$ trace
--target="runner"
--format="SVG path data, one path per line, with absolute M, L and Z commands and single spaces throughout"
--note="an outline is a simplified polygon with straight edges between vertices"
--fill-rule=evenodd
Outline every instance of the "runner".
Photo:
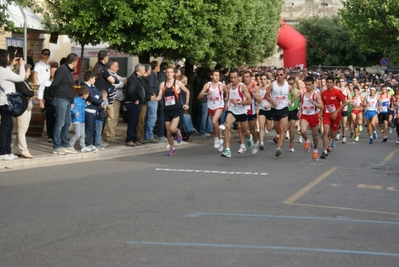
M 281 155 L 281 148 L 284 141 L 285 133 L 285 129 L 288 122 L 288 106 L 291 106 L 291 101 L 288 101 L 288 94 L 291 94 L 291 99 L 294 99 L 295 97 L 293 93 L 293 87 L 289 85 L 285 78 L 285 68 L 278 68 L 276 71 L 276 79 L 269 87 L 265 96 L 266 100 L 272 104 L 271 110 L 276 132 L 279 134 L 278 145 L 277 150 L 276 148 L 275 156 L 278 157 Z
M 332 139 L 336 137 L 341 118 L 341 112 L 347 104 L 349 102 L 343 94 L 341 90 L 334 88 L 334 77 L 327 77 L 326 82 L 327 88 L 321 92 L 322 100 L 324 105 L 323 114 L 323 152 L 321 156 L 322 159 L 328 159 L 328 154 L 327 150 L 331 151 L 331 147 L 328 144 L 328 138 L 329 134 Z
M 353 124 L 354 134 L 355 134 L 354 141 L 357 142 L 359 141 L 359 136 L 361 129 L 363 121 L 363 115 L 362 110 L 363 112 L 363 107 L 362 103 L 364 102 L 364 98 L 361 94 L 359 86 L 355 85 L 353 89 L 354 93 L 352 100 L 351 120 Z
M 299 120 L 298 115 L 299 99 L 301 95 L 301 90 L 302 88 L 306 90 L 304 87 L 303 81 L 298 79 L 297 84 L 297 86 L 295 86 L 295 78 L 291 77 L 288 80 L 288 84 L 293 87 L 293 90 L 294 98 L 292 101 L 290 93 L 288 96 L 288 100 L 291 101 L 292 105 L 288 107 L 288 123 L 287 127 L 288 127 L 289 148 L 289 152 L 293 152 L 295 151 L 293 146 L 295 135 L 295 128 L 298 121 Z M 301 140 L 301 135 L 300 138 Z
M 393 112 L 394 110 L 394 114 L 393 116 L 396 123 L 396 131 L 398 139 L 397 138 L 396 144 L 399 145 L 399 85 L 395 85 L 394 88 L 395 94 L 393 97 L 393 101 L 391 101 L 391 105 Z
M 182 136 L 179 127 L 180 118 L 183 114 L 183 110 L 189 110 L 188 100 L 190 99 L 190 91 L 179 81 L 174 78 L 174 70 L 172 66 L 168 66 L 165 71 L 166 77 L 166 81 L 160 83 L 159 92 L 158 96 L 156 99 L 158 102 L 162 97 L 164 101 L 164 114 L 165 128 L 167 132 L 167 137 L 170 148 L 170 150 L 167 155 L 170 156 L 174 156 L 175 154 L 174 142 L 172 134 L 176 134 L 176 139 L 179 144 L 182 140 Z M 183 106 L 180 102 L 180 93 L 182 89 L 186 94 L 186 102 Z
M 241 130 L 244 135 L 248 135 L 247 109 L 246 105 L 250 105 L 252 102 L 250 95 L 247 88 L 239 79 L 238 70 L 235 69 L 230 71 L 230 79 L 231 83 L 227 87 L 227 94 L 226 99 L 228 100 L 226 104 L 226 108 L 228 111 L 226 118 L 225 127 L 225 143 L 226 147 L 220 156 L 231 158 L 231 152 L 230 148 L 231 142 L 231 127 L 235 121 L 241 122 Z M 241 148 L 245 149 L 244 138 L 240 137 L 240 152 Z
M 383 83 L 380 88 L 379 100 L 379 104 L 378 121 L 381 128 L 382 126 L 383 134 L 383 138 L 382 142 L 387 142 L 388 126 L 389 121 L 390 105 L 390 100 L 391 96 L 390 95 L 387 91 L 387 86 Z
M 346 130 L 348 126 L 348 116 L 350 116 L 350 112 L 348 112 L 349 105 L 346 105 L 342 111 L 341 114 L 342 115 L 341 122 L 342 139 L 342 143 L 346 144 Z M 346 85 L 346 83 L 344 79 L 342 78 L 340 78 L 338 82 L 338 87 L 347 99 L 350 100 L 352 99 L 352 94 L 351 92 Z M 337 141 L 339 140 L 339 136 L 338 134 L 336 139 Z
M 377 137 L 376 129 L 378 121 L 377 115 L 378 97 L 376 93 L 376 88 L 371 86 L 370 91 L 370 95 L 364 98 L 363 107 L 365 107 L 365 112 L 364 117 L 366 118 L 367 126 L 369 137 L 369 144 L 373 144 L 373 139 L 374 141 Z
M 220 77 L 220 73 L 219 70 L 213 70 L 211 74 L 211 81 L 205 84 L 202 89 L 198 96 L 198 100 L 206 96 L 207 98 L 208 113 L 211 119 L 213 125 L 214 139 L 214 148 L 217 148 L 221 153 L 223 150 L 223 139 L 220 138 L 219 120 L 224 111 L 225 104 L 223 94 L 227 92 L 227 88 L 226 85 L 219 81 Z
M 321 98 L 320 94 L 315 86 L 315 81 L 312 76 L 308 76 L 305 80 L 306 90 L 300 98 L 299 108 L 299 112 L 301 128 L 301 135 L 304 140 L 304 149 L 307 154 L 310 150 L 310 146 L 308 137 L 307 133 L 307 129 L 310 127 L 313 139 L 313 149 L 312 158 L 314 161 L 318 161 L 318 135 L 319 115 L 320 111 L 324 108 Z
M 265 126 L 266 124 L 266 129 L 268 132 L 272 129 L 273 125 L 271 110 L 272 105 L 266 100 L 265 96 L 267 91 L 268 83 L 268 79 L 266 74 L 262 73 L 260 76 L 261 85 L 259 89 L 259 93 L 262 100 L 261 104 L 259 106 L 259 118 L 258 116 L 259 124 L 259 129 L 260 149 L 264 151 L 264 142 Z
M 250 133 L 250 137 L 247 141 L 247 148 L 252 149 L 252 153 L 255 154 L 259 151 L 259 142 L 257 133 L 256 128 L 256 121 L 257 117 L 255 104 L 261 103 L 261 98 L 259 94 L 259 88 L 254 80 L 251 79 L 251 71 L 247 70 L 242 73 L 242 79 L 247 88 L 250 95 L 252 101 L 250 105 L 248 105 L 248 125 Z M 238 152 L 242 153 L 246 150 L 239 148 L 243 152 Z

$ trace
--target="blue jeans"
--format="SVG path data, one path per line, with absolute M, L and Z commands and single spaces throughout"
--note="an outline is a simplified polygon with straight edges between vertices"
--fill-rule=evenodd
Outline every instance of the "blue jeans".
M 131 142 L 137 142 L 137 133 L 136 129 L 138 122 L 139 117 L 141 108 L 141 104 L 135 105 L 137 104 L 131 103 L 126 103 L 125 105 L 126 107 L 128 116 L 127 131 L 126 143 Z
M 73 147 L 74 147 L 75 143 L 78 138 L 80 139 L 80 146 L 82 150 L 85 146 L 85 123 L 74 123 L 74 130 L 75 134 L 74 135 L 70 140 L 70 146 Z
M 194 130 L 194 128 L 191 117 L 189 114 L 184 113 L 183 116 L 183 123 L 186 129 L 186 132 L 189 133 L 193 132 Z
M 90 146 L 95 143 L 93 142 L 95 129 L 96 123 L 96 114 L 94 113 L 85 112 L 85 135 L 86 133 L 85 142 L 86 146 Z
M 206 102 L 204 103 L 199 103 L 200 107 L 200 129 L 199 131 L 201 135 L 204 135 L 208 133 L 212 133 L 213 132 L 213 128 L 212 123 L 209 116 L 208 111 L 207 103 Z
M 98 147 L 98 145 L 99 147 L 102 139 L 101 133 L 102 134 L 103 125 L 103 121 L 100 120 L 96 120 L 95 124 L 94 139 L 94 146 Z
M 58 98 L 52 98 L 52 104 L 54 108 L 55 112 L 55 120 L 53 136 L 54 141 L 53 148 L 56 149 L 62 147 L 71 147 L 68 140 L 70 121 L 71 123 L 71 113 L 70 102 L 64 99 Z
M 158 101 L 148 101 L 147 104 L 147 111 L 145 123 L 145 139 L 152 139 L 153 137 L 153 132 L 154 126 L 157 120 L 157 113 L 158 105 Z

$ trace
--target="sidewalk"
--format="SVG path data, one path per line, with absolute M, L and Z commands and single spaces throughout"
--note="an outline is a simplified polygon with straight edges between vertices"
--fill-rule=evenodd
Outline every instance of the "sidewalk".
M 20 169 L 30 167 L 39 167 L 45 165 L 68 163 L 102 159 L 121 156 L 144 154 L 155 152 L 160 152 L 164 151 L 166 157 L 167 150 L 167 143 L 148 144 L 138 147 L 129 147 L 125 146 L 126 131 L 127 125 L 121 118 L 116 129 L 116 139 L 121 142 L 119 144 L 109 143 L 109 146 L 102 151 L 96 152 L 92 152 L 62 155 L 56 155 L 52 153 L 53 149 L 52 144 L 47 142 L 47 136 L 45 131 L 41 137 L 26 137 L 29 150 L 34 158 L 30 159 L 20 158 L 10 161 L 0 160 L 0 172 L 7 169 Z M 213 141 L 212 139 L 201 136 L 191 136 L 188 142 L 182 141 L 178 146 L 186 146 L 190 144 L 201 144 Z M 78 139 L 74 148 L 78 148 L 79 144 L 79 140 Z M 73 137 L 73 132 L 70 132 L 70 137 Z M 13 134 L 13 143 L 15 140 L 15 134 Z

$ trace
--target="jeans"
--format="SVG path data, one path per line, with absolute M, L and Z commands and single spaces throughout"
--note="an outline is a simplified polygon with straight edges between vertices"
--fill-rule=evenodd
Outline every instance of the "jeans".
M 56 149 L 62 147 L 69 147 L 70 145 L 68 140 L 69 128 L 71 120 L 71 113 L 70 102 L 64 99 L 58 98 L 52 98 L 52 104 L 55 110 L 55 122 L 53 136 L 54 141 L 53 148 Z
M 189 133 L 193 132 L 194 130 L 194 128 L 191 117 L 189 114 L 184 113 L 183 116 L 183 123 L 186 129 L 186 132 Z
M 95 132 L 96 120 L 96 114 L 94 113 L 85 112 L 85 135 L 86 133 L 85 142 L 86 146 L 91 146 L 93 143 L 94 136 Z
M 165 137 L 165 133 L 164 118 L 164 101 L 162 100 L 158 102 L 157 115 L 157 120 L 156 125 L 157 123 L 157 136 L 160 137 Z
M 149 101 L 147 104 L 147 110 L 145 128 L 145 139 L 153 139 L 153 132 L 154 126 L 157 120 L 158 101 Z
M 70 140 L 70 146 L 73 147 L 74 147 L 75 143 L 78 138 L 80 139 L 80 147 L 82 150 L 85 146 L 85 123 L 74 123 L 74 135 Z
M 12 116 L 7 110 L 8 106 L 6 105 L 2 105 L 4 106 L 0 106 L 0 114 L 1 118 L 0 129 L 0 156 L 6 155 L 7 154 L 11 154 L 11 143 L 12 139 L 13 121 Z
M 127 103 L 125 104 L 127 111 L 128 115 L 127 132 L 126 143 L 131 142 L 137 142 L 137 133 L 136 129 L 138 122 L 139 117 L 141 108 L 141 104 L 135 105 L 137 104 L 131 103 Z
M 102 136 L 101 135 L 103 127 L 103 124 L 104 122 L 100 120 L 96 120 L 95 123 L 94 140 L 94 146 L 99 147 L 102 140 Z
M 205 134 L 213 132 L 213 128 L 212 123 L 209 116 L 208 111 L 207 103 L 206 102 L 204 103 L 199 103 L 200 107 L 200 129 L 199 131 L 201 135 L 205 135 Z

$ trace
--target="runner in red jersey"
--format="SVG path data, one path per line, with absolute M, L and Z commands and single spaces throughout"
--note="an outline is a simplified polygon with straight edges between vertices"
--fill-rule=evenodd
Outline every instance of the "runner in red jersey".
M 341 118 L 341 112 L 344 108 L 351 100 L 346 100 L 346 96 L 342 92 L 342 91 L 334 87 L 334 77 L 327 77 L 326 82 L 327 88 L 321 92 L 322 100 L 324 105 L 323 114 L 323 152 L 321 156 L 322 160 L 328 158 L 327 145 L 328 147 L 328 134 L 333 140 L 336 137 Z

